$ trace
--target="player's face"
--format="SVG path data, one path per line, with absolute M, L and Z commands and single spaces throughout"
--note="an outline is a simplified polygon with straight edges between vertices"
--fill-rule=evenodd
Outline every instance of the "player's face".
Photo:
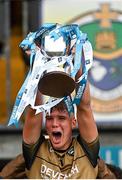
M 60 150 L 64 150 L 68 148 L 71 143 L 72 139 L 72 127 L 73 129 L 76 125 L 76 121 L 74 117 L 74 116 L 69 117 L 67 110 L 59 111 L 56 109 L 54 109 L 50 114 L 49 116 L 47 113 L 46 118 L 46 129 L 49 136 L 51 142 L 54 149 Z

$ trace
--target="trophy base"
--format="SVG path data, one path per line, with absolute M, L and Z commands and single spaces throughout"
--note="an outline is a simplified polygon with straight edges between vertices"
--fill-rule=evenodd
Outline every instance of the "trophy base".
M 54 72 L 49 72 L 47 73 L 40 79 L 38 87 L 39 90 L 42 94 L 50 96 L 59 98 L 70 95 L 73 91 L 75 88 L 75 81 L 67 74 L 63 72 L 53 71 Z

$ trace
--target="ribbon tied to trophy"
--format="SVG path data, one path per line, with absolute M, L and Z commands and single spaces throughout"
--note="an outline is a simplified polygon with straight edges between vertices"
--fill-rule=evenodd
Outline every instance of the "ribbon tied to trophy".
M 91 44 L 88 39 L 87 34 L 82 32 L 77 24 L 71 24 L 65 25 L 46 23 L 39 28 L 36 32 L 30 32 L 24 40 L 20 43 L 20 47 L 25 51 L 30 51 L 30 66 L 29 71 L 22 86 L 19 91 L 16 98 L 12 113 L 9 120 L 9 125 L 13 124 L 17 126 L 18 122 L 26 107 L 29 105 L 36 110 L 36 114 L 41 112 L 50 111 L 51 108 L 63 100 L 67 107 L 69 113 L 72 113 L 74 110 L 73 106 L 79 104 L 85 89 L 86 84 L 88 75 L 88 72 L 92 65 L 93 59 L 93 53 Z M 36 106 L 35 103 L 38 89 L 45 97 L 46 95 L 47 100 L 44 104 Z M 76 75 L 82 67 L 82 73 L 80 77 L 76 80 Z M 78 87 L 76 92 L 76 87 Z

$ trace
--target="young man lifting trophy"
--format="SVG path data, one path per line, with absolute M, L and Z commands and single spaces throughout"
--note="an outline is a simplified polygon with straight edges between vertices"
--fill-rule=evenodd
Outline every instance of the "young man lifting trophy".
M 27 37 L 21 42 L 20 46 L 30 57 L 30 68 L 27 76 L 17 96 L 10 120 L 8 125 L 17 124 L 25 109 L 25 121 L 23 129 L 23 151 L 26 167 L 26 174 L 28 178 L 33 178 L 43 179 L 47 178 L 52 179 L 79 179 L 86 178 L 84 179 L 96 178 L 98 173 L 98 167 L 97 163 L 99 150 L 99 141 L 97 128 L 92 111 L 90 100 L 90 95 L 89 84 L 87 78 L 89 69 L 91 68 L 93 57 L 92 46 L 88 39 L 87 34 L 82 32 L 77 24 L 70 24 L 66 25 L 54 24 L 48 24 L 41 25 L 40 29 L 35 32 L 29 33 Z M 72 131 L 77 126 L 79 130 L 78 136 L 74 137 Z M 46 136 L 42 130 L 43 126 L 45 126 Z

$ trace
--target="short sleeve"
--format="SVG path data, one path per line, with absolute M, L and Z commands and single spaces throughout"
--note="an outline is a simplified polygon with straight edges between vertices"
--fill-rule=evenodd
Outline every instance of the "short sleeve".
M 31 167 L 36 154 L 41 144 L 44 140 L 44 136 L 42 134 L 36 143 L 31 145 L 32 144 L 27 144 L 23 141 L 22 147 L 23 149 L 23 154 L 25 161 L 26 168 L 29 170 Z
M 99 137 L 96 138 L 93 142 L 89 143 L 88 143 L 80 137 L 80 134 L 77 138 L 77 139 L 79 143 L 82 147 L 86 153 L 87 156 L 89 160 L 93 166 L 95 168 L 97 164 L 97 162 L 99 155 L 100 144 L 99 141 Z

